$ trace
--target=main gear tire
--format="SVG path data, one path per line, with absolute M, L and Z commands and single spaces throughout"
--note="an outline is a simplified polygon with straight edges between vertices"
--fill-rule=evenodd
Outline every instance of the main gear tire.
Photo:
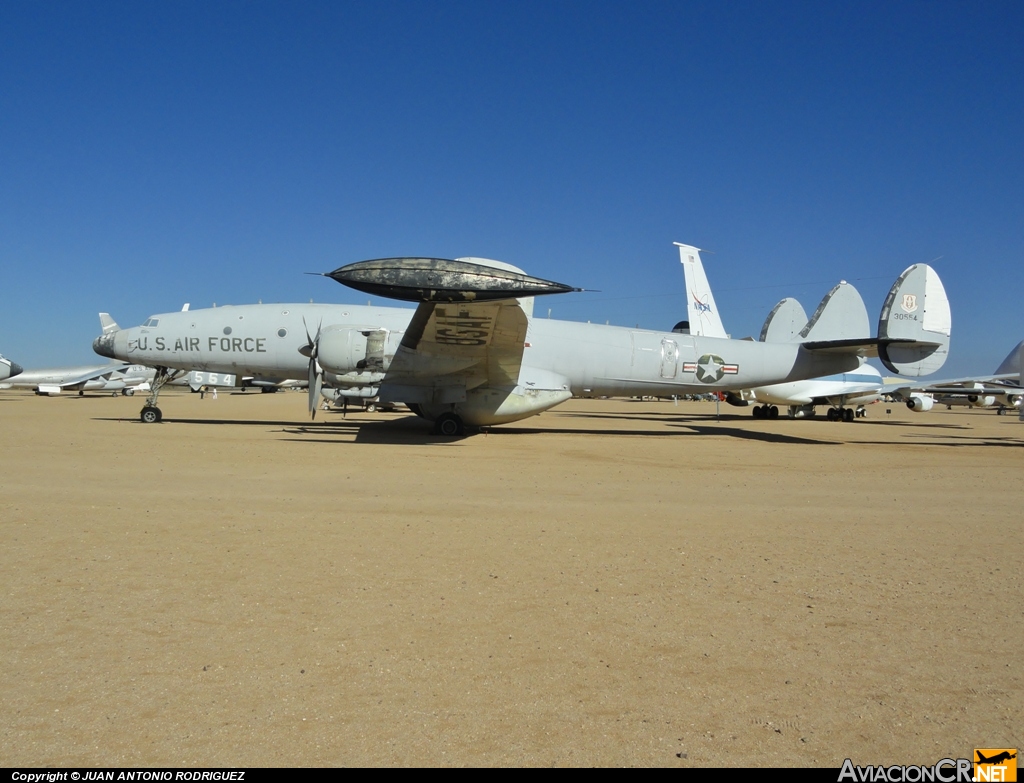
M 443 413 L 434 421 L 434 434 L 445 437 L 457 437 L 464 434 L 464 425 L 462 419 L 457 414 L 451 413 Z

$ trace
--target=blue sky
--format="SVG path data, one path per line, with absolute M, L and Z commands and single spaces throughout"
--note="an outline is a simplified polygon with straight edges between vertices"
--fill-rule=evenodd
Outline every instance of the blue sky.
M 284 2 L 44 3 L 9 1 L 0 10 L 0 351 L 27 367 L 90 362 L 101 309 L 126 326 L 180 306 L 279 301 L 361 302 L 367 297 L 302 272 L 327 271 L 350 261 L 393 255 L 484 256 L 508 261 L 542 277 L 600 291 L 538 302 L 561 318 L 669 329 L 686 311 L 675 240 L 699 245 L 726 325 L 735 337 L 756 334 L 769 310 L 782 296 L 797 296 L 809 312 L 841 277 L 856 284 L 874 318 L 892 281 L 911 263 L 934 261 L 953 302 L 953 343 L 943 376 L 991 371 L 1024 333 L 1024 3 L 917 3 Z

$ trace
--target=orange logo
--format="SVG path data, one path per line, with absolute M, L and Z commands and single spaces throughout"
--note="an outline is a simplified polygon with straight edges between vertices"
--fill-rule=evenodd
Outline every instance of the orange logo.
M 1017 781 L 1017 749 L 997 748 L 974 749 L 974 771 L 973 780 L 977 783 L 1008 783 Z

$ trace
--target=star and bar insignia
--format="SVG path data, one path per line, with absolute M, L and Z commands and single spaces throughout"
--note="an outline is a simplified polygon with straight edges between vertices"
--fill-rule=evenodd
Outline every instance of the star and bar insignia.
M 683 365 L 683 372 L 695 372 L 698 380 L 703 383 L 714 383 L 719 381 L 726 375 L 736 375 L 739 371 L 739 365 L 726 363 L 719 355 L 705 354 L 700 357 L 697 362 L 688 362 Z

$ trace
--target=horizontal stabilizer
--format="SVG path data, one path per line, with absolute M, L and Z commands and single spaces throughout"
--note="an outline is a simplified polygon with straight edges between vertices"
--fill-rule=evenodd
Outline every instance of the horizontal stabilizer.
M 882 308 L 878 328 L 879 345 L 878 354 L 884 365 L 891 371 L 901 375 L 916 377 L 933 373 L 943 365 L 947 357 L 951 330 L 951 315 L 949 301 L 942 283 L 936 272 L 927 264 L 915 264 L 903 272 L 891 289 Z
M 801 304 L 795 298 L 786 298 L 779 302 L 769 314 L 762 328 L 759 339 L 762 342 L 788 342 L 797 338 L 800 332 L 807 324 L 807 316 Z
M 810 319 L 798 334 L 805 341 L 831 341 L 869 338 L 871 334 L 867 310 L 857 289 L 843 280 L 827 293 Z

